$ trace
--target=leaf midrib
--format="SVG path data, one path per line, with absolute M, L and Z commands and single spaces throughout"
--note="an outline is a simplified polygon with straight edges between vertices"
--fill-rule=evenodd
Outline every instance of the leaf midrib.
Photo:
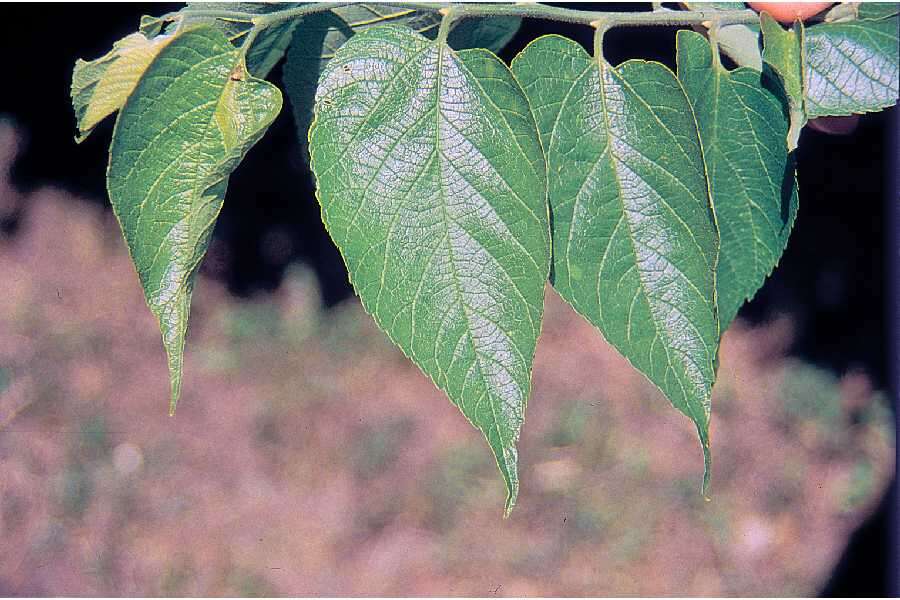
M 441 212 L 444 221 L 445 237 L 450 265 L 452 270 L 452 279 L 457 298 L 465 317 L 466 323 L 465 334 L 469 341 L 475 355 L 475 360 L 484 390 L 482 398 L 486 395 L 491 396 L 488 403 L 490 407 L 493 427 L 501 445 L 500 452 L 495 454 L 499 464 L 502 459 L 504 476 L 511 482 L 513 481 L 505 454 L 507 442 L 499 427 L 499 421 L 496 411 L 495 398 L 491 387 L 488 383 L 482 363 L 482 356 L 478 346 L 472 336 L 472 323 L 467 304 L 464 299 L 456 265 L 456 256 L 449 238 L 450 220 L 447 210 L 447 200 L 443 177 L 439 171 L 438 175 Z M 441 126 L 441 94 L 443 82 L 444 58 L 445 49 L 453 53 L 446 44 L 438 42 L 437 55 L 438 61 L 435 91 L 435 147 L 438 153 L 438 165 L 440 160 L 442 143 Z M 476 403 L 475 410 L 481 398 Z
M 607 145 L 604 151 L 612 162 L 614 177 L 618 191 L 617 197 L 620 201 L 628 235 L 632 254 L 636 265 L 638 264 L 636 241 L 630 220 L 626 217 L 628 212 L 624 202 L 623 192 L 617 168 L 615 164 L 618 160 L 612 150 L 612 141 L 611 124 L 606 100 L 604 71 L 605 67 L 602 60 L 598 61 L 599 74 L 600 94 L 607 141 Z M 667 359 L 667 369 L 675 369 L 670 352 L 672 341 L 669 335 L 664 335 L 659 328 L 659 317 L 651 302 L 643 272 L 640 268 L 636 268 L 641 292 L 653 317 L 651 321 L 657 338 L 667 340 L 663 346 Z M 678 373 L 674 379 L 681 390 L 684 403 L 695 422 L 705 422 L 705 419 L 699 419 L 682 380 L 683 373 Z M 701 335 L 697 338 L 703 340 L 704 347 L 706 344 Z M 637 95 L 633 89 L 629 87 L 633 95 Z M 682 273 L 685 280 L 689 279 Z

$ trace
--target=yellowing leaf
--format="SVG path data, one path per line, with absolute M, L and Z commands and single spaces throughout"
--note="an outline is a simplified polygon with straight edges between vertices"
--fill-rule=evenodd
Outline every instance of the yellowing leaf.
M 134 33 L 116 42 L 112 50 L 102 57 L 91 61 L 77 60 L 74 69 L 71 94 L 80 132 L 77 140 L 80 142 L 88 136 L 94 127 L 106 117 L 120 109 L 134 89 L 143 74 L 160 51 L 175 38 L 171 35 L 163 35 L 148 39 L 143 33 Z

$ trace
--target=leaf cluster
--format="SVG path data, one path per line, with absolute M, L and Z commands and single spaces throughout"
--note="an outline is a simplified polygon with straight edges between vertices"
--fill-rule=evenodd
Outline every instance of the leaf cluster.
M 798 190 L 792 154 L 804 125 L 813 117 L 871 112 L 896 104 L 898 93 L 897 5 L 840 5 L 815 24 L 785 29 L 766 14 L 748 20 L 740 3 L 703 4 L 703 12 L 654 10 L 647 24 L 700 23 L 703 34 L 683 28 L 677 35 L 677 70 L 639 59 L 612 66 L 597 49 L 593 56 L 572 40 L 554 35 L 537 38 L 507 66 L 494 54 L 514 36 L 523 15 L 579 20 L 577 11 L 505 4 L 446 9 L 417 5 L 195 4 L 163 17 L 147 17 L 103 58 L 75 63 L 71 96 L 82 140 L 104 118 L 117 112 L 108 172 L 108 192 L 149 306 L 159 323 L 171 373 L 171 411 L 178 400 L 192 286 L 225 196 L 229 175 L 282 110 L 282 91 L 264 79 L 283 61 L 282 81 L 316 182 L 323 222 L 342 253 L 356 294 L 382 329 L 486 437 L 505 481 L 510 511 L 518 494 L 517 443 L 531 389 L 533 359 L 541 328 L 545 284 L 552 287 L 695 424 L 705 459 L 704 489 L 710 474 L 710 404 L 721 335 L 778 264 L 797 214 Z M 619 23 L 614 12 L 595 22 L 598 50 L 605 30 Z M 724 67 L 722 53 L 739 66 Z M 642 23 L 631 13 L 626 24 Z

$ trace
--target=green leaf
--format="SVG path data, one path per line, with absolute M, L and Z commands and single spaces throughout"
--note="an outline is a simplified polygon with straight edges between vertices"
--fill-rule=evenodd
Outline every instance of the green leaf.
M 401 26 L 381 26 L 353 36 L 325 67 L 316 97 L 314 122 L 310 130 L 310 152 L 325 224 L 345 259 L 352 283 L 365 308 L 389 336 L 487 437 L 507 486 L 507 512 L 513 507 L 518 489 L 516 444 L 530 390 L 533 356 L 542 318 L 544 288 L 549 269 L 549 224 L 544 163 L 535 124 L 526 99 L 506 66 L 486 50 L 455 51 Z
M 141 33 L 134 33 L 116 42 L 111 51 L 102 57 L 91 61 L 76 60 L 71 88 L 71 96 L 79 131 L 78 142 L 82 142 L 101 121 L 121 108 L 147 68 L 160 51 L 173 40 L 173 36 L 159 36 L 149 39 Z
M 266 77 L 284 55 L 292 39 L 295 30 L 300 22 L 299 20 L 288 20 L 266 28 L 259 34 L 248 52 L 246 60 L 248 68 L 253 75 L 262 78 Z
M 602 59 L 592 59 L 576 42 L 557 36 L 544 36 L 531 43 L 513 62 L 512 70 L 527 94 L 536 116 L 548 164 L 548 190 L 552 217 L 553 257 L 552 283 L 563 298 L 602 332 L 606 339 L 666 395 L 673 405 L 696 423 L 705 457 L 704 489 L 708 483 L 710 394 L 715 377 L 719 332 L 715 303 L 715 270 L 719 243 L 709 198 L 699 138 L 691 107 L 677 78 L 661 64 L 630 60 L 615 69 Z
M 858 18 L 875 20 L 884 19 L 897 16 L 900 11 L 900 4 L 893 2 L 888 3 L 870 2 L 866 2 L 858 4 Z
M 717 276 L 717 300 L 721 330 L 726 330 L 742 304 L 754 295 L 777 264 L 785 248 L 797 212 L 798 198 L 793 162 L 789 157 L 785 142 L 788 126 L 779 98 L 763 85 L 760 72 L 744 67 L 729 72 L 718 63 L 706 38 L 694 32 L 683 30 L 677 33 L 678 76 L 693 107 L 700 133 L 709 184 L 721 239 Z
M 806 108 L 810 117 L 857 114 L 877 111 L 897 103 L 900 47 L 898 35 L 898 19 L 895 4 L 879 8 L 875 5 L 860 5 L 860 16 L 866 15 L 874 18 L 834 23 L 823 23 L 809 27 L 805 33 Z M 892 7 L 894 14 L 888 15 Z
M 764 11 L 759 17 L 764 41 L 763 60 L 766 67 L 773 73 L 782 87 L 790 116 L 790 124 L 787 136 L 788 151 L 793 151 L 797 146 L 800 134 L 808 119 L 805 100 L 804 59 L 804 28 L 801 22 L 796 21 L 790 30 L 783 29 L 779 23 Z
M 184 30 L 158 54 L 119 113 L 113 135 L 107 181 L 109 194 L 150 308 L 159 321 L 168 360 L 172 386 L 171 408 L 173 412 L 181 388 L 183 351 L 194 275 L 208 247 L 210 235 L 223 201 L 229 175 L 278 114 L 282 96 L 276 87 L 247 75 L 240 53 L 221 32 L 210 26 Z
M 312 118 L 313 106 L 319 75 L 336 51 L 353 35 L 378 25 L 401 24 L 431 39 L 435 38 L 442 16 L 434 11 L 420 11 L 388 7 L 376 4 L 356 4 L 306 16 L 296 31 L 287 54 L 283 72 L 283 81 L 292 109 L 300 141 L 305 144 Z M 522 19 L 506 17 L 464 19 L 453 24 L 448 40 L 453 49 L 483 47 L 497 52 L 511 39 L 518 29 Z
M 484 48 L 496 53 L 503 49 L 516 34 L 521 24 L 521 18 L 508 16 L 497 16 L 482 18 L 469 18 L 456 22 L 453 26 L 448 37 L 448 43 L 453 49 Z

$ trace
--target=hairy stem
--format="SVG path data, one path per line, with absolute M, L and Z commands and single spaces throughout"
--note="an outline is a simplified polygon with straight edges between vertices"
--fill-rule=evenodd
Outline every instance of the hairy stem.
M 685 26 L 703 24 L 745 24 L 758 23 L 759 16 L 752 10 L 666 10 L 634 12 L 587 11 L 537 4 L 488 3 L 478 4 L 457 4 L 414 2 L 379 2 L 387 6 L 424 11 L 441 12 L 453 20 L 471 17 L 502 16 L 512 16 L 541 19 L 593 26 L 597 23 L 602 23 L 605 29 L 626 26 Z M 255 28 L 261 30 L 284 21 L 349 5 L 352 2 L 320 2 L 259 15 L 237 11 L 223 11 L 199 9 L 190 9 L 183 13 L 192 17 L 246 21 L 253 23 Z

